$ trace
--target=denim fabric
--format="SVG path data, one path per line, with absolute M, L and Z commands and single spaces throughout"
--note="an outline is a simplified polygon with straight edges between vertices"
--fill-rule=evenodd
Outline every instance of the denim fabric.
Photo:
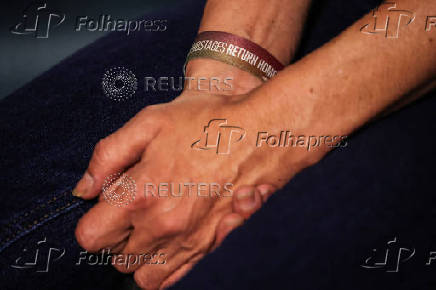
M 174 289 L 434 289 L 436 265 L 425 266 L 430 251 L 436 251 L 434 179 L 435 156 L 432 149 L 436 144 L 434 115 L 436 99 L 433 91 L 427 98 L 359 131 L 350 139 L 347 147 L 334 151 L 318 164 L 295 177 L 285 188 L 273 196 L 263 208 L 241 228 L 234 232 L 220 248 L 200 262 Z M 111 67 L 122 66 L 132 70 L 138 78 L 138 88 L 144 88 L 144 76 L 181 76 L 181 68 L 197 30 L 203 7 L 203 1 L 190 0 L 152 15 L 168 20 L 167 31 L 150 33 L 140 32 L 127 36 L 123 33 L 113 33 L 80 50 L 8 97 L 0 103 L 1 180 L 0 241 L 1 289 L 127 289 L 132 287 L 131 275 L 120 274 L 108 266 L 77 265 L 81 250 L 74 238 L 74 229 L 78 219 L 95 203 L 71 197 L 71 190 L 86 168 L 95 143 L 117 129 L 146 105 L 171 101 L 178 93 L 173 91 L 145 92 L 140 89 L 126 102 L 115 102 L 103 95 L 100 82 L 104 72 Z M 318 1 L 313 7 L 298 56 L 302 56 L 322 45 L 373 7 L 378 1 L 337 1 Z M 398 273 L 387 273 L 385 269 L 365 269 L 360 266 L 376 247 L 382 251 L 395 236 L 399 245 L 416 249 L 416 253 L 409 261 L 403 262 Z M 49 271 L 44 273 L 44 262 L 36 268 L 22 269 L 13 268 L 19 258 L 30 260 L 36 248 L 40 249 L 40 260 L 45 261 L 53 247 Z M 64 256 L 54 260 L 65 249 Z
M 116 66 L 122 66 L 134 72 L 138 79 L 138 88 L 144 88 L 144 76 L 181 76 L 184 60 L 197 31 L 203 7 L 203 1 L 185 1 L 176 6 L 144 16 L 144 18 L 167 19 L 167 30 L 163 32 L 148 32 L 134 33 L 128 36 L 124 33 L 113 33 L 95 42 L 66 59 L 2 101 L 0 107 L 1 125 L 1 182 L 2 186 L 0 220 L 0 237 L 1 289 L 120 289 L 126 285 L 125 278 L 131 276 L 117 273 L 112 267 L 82 265 L 76 266 L 82 250 L 74 239 L 74 231 L 77 221 L 93 204 L 71 196 L 71 190 L 86 168 L 96 142 L 119 128 L 142 108 L 148 105 L 172 100 L 179 92 L 146 92 L 140 89 L 126 102 L 115 102 L 103 94 L 101 81 L 105 71 Z M 11 267 L 19 257 L 28 260 L 38 247 L 37 242 L 46 239 L 41 245 L 39 260 L 45 261 L 50 248 L 65 249 L 65 255 L 58 260 L 51 262 L 49 272 L 43 273 L 44 263 L 33 269 L 15 269 Z

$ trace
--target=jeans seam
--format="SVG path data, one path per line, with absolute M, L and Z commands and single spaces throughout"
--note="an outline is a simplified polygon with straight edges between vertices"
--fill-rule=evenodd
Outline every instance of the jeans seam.
M 5 240 L 1 242 L 0 247 L 0 252 L 7 248 L 10 245 L 21 237 L 28 233 L 29 233 L 46 222 L 74 208 L 83 203 L 83 200 L 75 198 L 65 204 L 60 205 L 55 208 L 51 209 L 48 213 L 41 213 L 42 216 L 34 219 L 33 222 L 27 222 L 23 227 L 18 224 L 26 217 L 40 209 L 44 208 L 57 200 L 58 200 L 71 194 L 71 190 L 68 190 L 58 196 L 56 196 L 42 204 L 39 205 L 31 210 L 25 212 L 21 214 L 12 221 L 7 224 L 5 228 L 14 231 L 14 226 L 22 229 L 17 229 L 15 233 L 9 234 Z
M 43 208 L 53 202 L 57 200 L 60 197 L 54 196 L 52 199 L 42 204 L 41 204 L 29 211 L 27 211 L 21 214 L 13 220 L 9 222 L 5 227 L 12 228 L 12 225 L 20 222 L 26 217 L 34 212 L 40 208 Z M 62 195 L 64 196 L 69 192 L 67 191 Z

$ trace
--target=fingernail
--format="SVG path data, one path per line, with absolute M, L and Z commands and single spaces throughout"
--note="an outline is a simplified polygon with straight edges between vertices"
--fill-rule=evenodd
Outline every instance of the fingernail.
M 255 195 L 254 189 L 251 189 L 247 191 L 242 191 L 237 194 L 237 199 L 241 201 L 244 200 L 253 199 L 254 201 L 254 193 Z
M 260 187 L 262 188 L 258 188 L 259 191 L 262 196 L 266 196 L 269 192 L 269 189 L 264 187 Z
M 94 183 L 94 181 L 91 175 L 86 171 L 82 178 L 78 183 L 75 188 L 72 192 L 72 195 L 77 197 L 81 197 L 85 195 L 91 190 Z
M 238 193 L 237 197 L 239 204 L 240 208 L 246 211 L 248 210 L 252 210 L 252 209 L 256 204 L 255 196 L 255 192 L 254 189 L 250 189 L 250 190 Z
M 80 192 L 78 192 L 75 188 L 72 192 L 72 195 L 76 197 L 80 197 L 81 196 Z

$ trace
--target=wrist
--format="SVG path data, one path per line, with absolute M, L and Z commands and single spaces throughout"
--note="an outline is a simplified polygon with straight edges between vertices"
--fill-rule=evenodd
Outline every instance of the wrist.
M 300 39 L 304 21 L 310 4 L 310 0 L 295 1 L 291 0 L 254 1 L 253 3 L 241 3 L 240 1 L 224 0 L 208 0 L 204 12 L 202 21 L 200 26 L 199 33 L 205 31 L 221 31 L 231 33 L 249 40 L 259 45 L 265 49 L 285 65 L 289 64 L 294 55 Z
M 194 80 L 194 82 L 189 84 L 185 81 L 185 90 L 207 91 L 212 94 L 231 95 L 236 95 L 245 94 L 258 87 L 264 83 L 258 78 L 250 73 L 228 64 L 216 60 L 203 58 L 199 58 L 188 61 L 186 68 L 186 76 L 187 80 Z
M 320 160 L 327 152 L 339 147 L 344 147 L 345 138 L 353 131 L 349 126 L 355 124 L 357 120 L 345 120 L 344 115 L 338 111 L 347 109 L 347 103 L 338 103 L 326 100 L 324 93 L 326 89 L 331 82 L 330 78 L 317 75 L 313 65 L 300 64 L 291 67 L 249 95 L 244 105 L 256 117 L 259 128 L 257 128 L 256 143 L 268 148 L 272 151 L 285 152 L 282 158 L 283 162 L 300 169 L 314 164 Z M 288 154 L 290 150 L 297 154 Z M 263 134 L 258 134 L 260 129 Z

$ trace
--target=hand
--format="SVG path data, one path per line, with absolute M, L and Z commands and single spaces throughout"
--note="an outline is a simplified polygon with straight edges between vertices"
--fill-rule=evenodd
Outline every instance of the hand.
M 107 247 L 125 254 L 151 252 L 164 249 L 167 259 L 167 264 L 151 267 L 144 265 L 134 265 L 128 269 L 117 267 L 120 271 L 135 271 L 135 279 L 142 288 L 159 288 L 165 280 L 171 280 L 171 275 L 186 271 L 215 246 L 216 240 L 215 233 L 220 221 L 226 215 L 232 212 L 231 197 L 218 197 L 207 190 L 203 194 L 211 197 L 199 196 L 195 194 L 188 196 L 186 190 L 182 192 L 182 197 L 170 197 L 145 196 L 144 183 L 159 184 L 163 182 L 176 184 L 190 182 L 196 184 L 219 184 L 222 189 L 225 183 L 230 183 L 236 188 L 245 184 L 270 184 L 279 189 L 298 171 L 315 161 L 303 150 L 296 150 L 291 154 L 286 150 L 274 150 L 268 147 L 257 148 L 253 142 L 256 138 L 256 132 L 264 128 L 266 121 L 258 109 L 258 114 L 242 100 L 237 102 L 218 96 L 210 96 L 206 99 L 200 92 L 184 92 L 181 97 L 170 103 L 146 108 L 114 134 L 102 140 L 97 146 L 87 172 L 77 188 L 82 192 L 84 198 L 93 198 L 98 194 L 105 177 L 115 172 L 122 171 L 130 167 L 125 173 L 137 182 L 137 198 L 130 204 L 123 208 L 112 207 L 103 201 L 98 204 L 80 220 L 76 233 L 79 243 L 87 250 L 94 251 Z M 233 144 L 231 154 L 219 155 L 209 150 L 195 150 L 190 147 L 194 141 L 199 139 L 202 127 L 215 118 L 225 118 L 229 120 L 229 125 L 240 125 L 246 132 L 247 145 Z M 288 154 L 293 156 L 292 166 L 283 166 L 282 162 Z
M 214 248 L 220 245 L 231 231 L 242 225 L 244 221 L 261 208 L 261 207 L 275 191 L 274 187 L 266 184 L 265 185 L 253 186 L 242 186 L 235 191 L 232 201 L 233 212 L 223 217 L 217 228 L 216 235 L 216 244 Z
M 258 186 L 243 186 L 235 191 L 232 201 L 233 213 L 224 216 L 217 227 L 216 234 L 216 242 L 213 248 L 218 247 L 231 232 L 243 224 L 245 220 L 249 218 L 253 214 L 262 207 L 262 206 L 274 192 L 274 188 L 269 185 L 260 185 Z M 161 287 L 166 288 L 172 285 L 182 278 L 191 268 L 191 267 L 186 267 L 181 271 L 177 271 L 177 273 L 172 275 L 163 282 Z

